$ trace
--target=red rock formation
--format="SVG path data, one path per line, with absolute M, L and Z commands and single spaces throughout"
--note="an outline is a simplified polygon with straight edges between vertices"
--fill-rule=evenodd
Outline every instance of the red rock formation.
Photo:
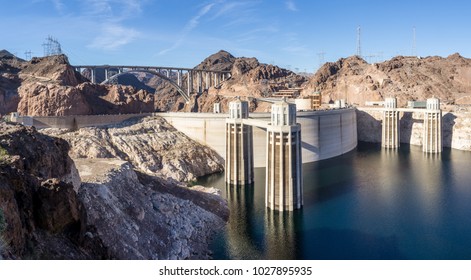
M 91 84 L 71 67 L 66 56 L 60 55 L 41 58 L 35 58 L 30 61 L 20 73 L 20 77 L 24 80 L 18 90 L 21 99 L 18 105 L 18 111 L 21 115 L 38 116 L 51 116 L 97 114 L 152 112 L 154 111 L 154 95 L 144 90 L 137 90 L 130 86 L 114 85 L 105 85 Z

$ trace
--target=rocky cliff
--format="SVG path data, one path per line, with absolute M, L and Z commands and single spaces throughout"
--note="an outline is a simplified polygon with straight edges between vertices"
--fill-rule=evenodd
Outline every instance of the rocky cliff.
M 18 88 L 21 84 L 21 80 L 19 79 L 18 74 L 22 68 L 24 62 L 16 57 L 12 54 L 5 50 L 1 50 L 0 53 L 0 115 L 16 111 L 19 101 Z
M 444 102 L 450 104 L 469 104 L 471 100 L 471 59 L 464 58 L 457 53 L 444 58 L 435 56 L 423 58 L 398 56 L 381 63 L 369 64 L 362 59 L 355 56 L 341 59 L 336 62 L 324 64 L 304 86 L 304 94 L 317 90 L 322 92 L 324 101 L 340 99 L 346 99 L 348 103 L 364 106 L 365 101 L 378 101 L 390 96 L 398 97 L 399 106 L 405 106 L 408 100 L 424 100 L 433 96 L 440 98 Z
M 299 87 L 306 82 L 306 78 L 293 72 L 274 65 L 261 63 L 256 58 L 234 57 L 224 50 L 210 56 L 201 63 L 195 68 L 199 69 L 222 70 L 231 70 L 231 78 L 221 83 L 220 87 L 212 87 L 195 101 L 195 106 L 194 111 L 205 112 L 212 112 L 214 102 L 220 102 L 223 113 L 228 111 L 228 103 L 233 99 L 229 97 L 239 96 L 248 97 L 250 103 L 251 111 L 267 111 L 271 105 L 264 103 L 259 103 L 251 97 L 271 97 L 277 90 Z
M 21 85 L 18 90 L 20 101 L 18 105 L 18 112 L 23 115 L 38 116 L 100 114 L 148 112 L 154 111 L 154 95 L 144 90 L 137 90 L 130 86 L 114 85 L 107 85 L 91 84 L 83 77 L 71 67 L 67 59 L 68 58 L 63 55 L 40 58 L 34 58 L 28 63 L 27 63 L 19 74 L 22 81 Z
M 80 186 L 80 178 L 73 162 L 67 154 L 69 146 L 66 141 L 37 133 L 33 128 L 27 128 L 17 125 L 8 125 L 0 122 L 0 209 L 4 216 L 6 226 L 2 238 L 7 244 L 4 254 L 7 258 L 87 258 L 87 253 L 76 246 L 80 241 L 80 234 L 82 230 L 82 218 L 83 210 L 82 205 L 78 199 L 74 190 Z
M 98 127 L 81 128 L 74 132 L 52 129 L 43 130 L 44 132 L 67 140 L 71 146 L 70 155 L 74 158 L 117 158 L 130 162 L 136 168 L 146 173 L 166 179 L 172 179 L 179 182 L 195 180 L 198 176 L 224 171 L 224 161 L 218 154 L 209 148 L 195 142 L 177 130 L 160 117 L 147 117 L 142 119 L 138 118 L 127 121 L 120 124 Z
M 70 153 L 78 157 L 75 164 L 68 155 L 70 145 L 64 140 L 39 133 L 33 128 L 0 123 L 0 211 L 5 217 L 6 227 L 2 237 L 8 247 L 2 254 L 4 258 L 41 259 L 201 259 L 209 258 L 208 243 L 213 233 L 224 225 L 228 217 L 227 204 L 220 196 L 189 189 L 176 181 L 188 179 L 222 168 L 219 159 L 210 157 L 215 153 L 200 146 L 188 151 L 192 145 L 191 140 L 184 138 L 167 124 L 158 120 L 148 120 L 141 126 L 138 121 L 132 124 L 125 124 L 120 128 L 107 128 L 86 140 L 88 132 L 73 141 L 74 148 Z M 159 159 L 160 168 L 146 173 L 133 170 L 140 165 L 149 168 L 144 162 Z M 133 152 L 140 153 L 131 162 L 120 160 L 119 156 L 129 160 Z M 157 138 L 139 138 L 144 134 L 162 134 Z M 153 144 L 145 141 L 162 142 L 147 150 Z M 103 136 L 102 143 L 93 142 L 100 140 L 95 135 Z M 74 136 L 57 132 L 65 138 Z M 183 149 L 182 154 L 176 154 L 178 149 Z M 172 156 L 182 156 L 173 161 Z M 192 154 L 193 160 L 186 160 Z M 181 175 L 188 170 L 189 175 Z
M 355 56 L 341 59 L 336 62 L 324 64 L 304 86 L 303 94 L 307 94 L 315 90 L 321 90 L 324 102 L 340 99 L 345 99 L 348 103 L 363 107 L 366 101 L 383 101 L 385 97 L 393 96 L 397 98 L 399 107 L 406 107 L 407 101 L 416 100 L 425 100 L 431 97 L 437 97 L 442 101 L 443 117 L 443 143 L 445 147 L 466 150 L 471 150 L 469 141 L 471 134 L 467 126 L 471 121 L 468 106 L 471 102 L 471 59 L 464 58 L 458 54 L 454 54 L 445 58 L 433 56 L 424 58 L 399 56 L 380 63 L 369 64 L 364 60 Z M 359 141 L 381 142 L 381 124 L 382 114 L 373 110 L 362 108 L 357 114 L 358 126 L 358 137 Z M 418 113 L 406 113 L 401 115 L 401 142 L 417 145 L 422 145 L 422 115 Z
M 231 71 L 231 78 L 222 82 L 216 87 L 211 87 L 208 91 L 204 91 L 201 95 L 194 96 L 190 104 L 186 104 L 173 87 L 167 83 L 158 82 L 158 79 L 150 79 L 147 84 L 156 88 L 156 108 L 161 111 L 182 111 L 205 112 L 212 112 L 214 102 L 221 103 L 223 112 L 227 112 L 228 107 L 228 103 L 234 96 L 255 97 L 268 97 L 278 90 L 301 86 L 307 79 L 303 76 L 298 75 L 291 71 L 272 65 L 261 63 L 255 58 L 235 57 L 227 51 L 222 50 L 209 56 L 193 68 L 220 71 Z M 267 104 L 250 100 L 252 110 L 263 111 L 267 110 Z M 193 87 L 197 89 L 197 82 L 195 78 Z M 184 86 L 187 82 L 185 75 L 183 79 Z
M 90 238 L 99 240 L 108 249 L 111 256 L 118 259 L 206 259 L 211 257 L 207 247 L 211 236 L 223 227 L 228 217 L 227 204 L 220 196 L 193 191 L 179 186 L 171 185 L 160 180 L 144 174 L 139 178 L 132 166 L 127 162 L 115 159 L 81 159 L 76 160 L 83 182 L 79 192 L 79 197 L 86 207 L 88 229 L 94 229 L 85 234 Z M 214 207 L 221 209 L 216 214 L 196 204 L 190 199 L 178 197 L 177 192 L 182 192 L 196 200 L 204 200 Z
M 34 58 L 28 62 L 20 60 L 7 52 L 3 50 L 0 56 L 0 114 L 18 111 L 21 115 L 41 116 L 100 114 L 154 112 L 154 94 L 147 91 L 129 86 L 115 85 L 101 85 L 89 83 L 87 79 L 73 69 L 65 55 L 59 55 L 40 58 Z

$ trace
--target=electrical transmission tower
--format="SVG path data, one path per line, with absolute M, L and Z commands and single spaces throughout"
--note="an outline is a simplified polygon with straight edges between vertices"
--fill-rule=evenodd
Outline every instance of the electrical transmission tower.
M 58 55 L 63 53 L 62 52 L 61 46 L 57 39 L 53 38 L 52 36 L 48 36 L 46 39 L 45 43 L 43 43 L 44 52 L 44 56 Z
M 30 50 L 26 51 L 25 52 L 25 60 L 27 60 L 27 61 L 31 60 L 32 55 L 32 51 Z
M 357 48 L 356 55 L 361 58 L 362 57 L 361 50 L 361 28 L 359 25 L 357 28 Z
M 319 67 L 320 69 L 323 65 L 325 60 L 324 61 L 325 56 L 325 52 L 323 51 L 318 53 L 317 52 L 319 63 Z

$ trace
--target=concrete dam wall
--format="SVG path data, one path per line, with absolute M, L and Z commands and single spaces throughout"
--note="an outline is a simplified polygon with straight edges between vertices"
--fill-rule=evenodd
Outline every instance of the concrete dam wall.
M 152 113 L 139 113 L 137 114 L 121 114 L 99 115 L 80 115 L 58 116 L 23 116 L 15 117 L 12 121 L 20 123 L 27 126 L 34 126 L 38 129 L 47 128 L 78 129 L 84 127 L 107 125 L 115 124 L 132 118 L 139 117 L 152 116 Z
M 442 118 L 443 128 L 442 132 L 443 146 L 455 149 L 471 151 L 471 112 L 466 111 L 464 112 L 442 112 Z M 381 143 L 382 112 L 374 108 L 357 108 L 357 115 L 358 137 L 358 141 Z M 412 113 L 408 112 L 402 112 L 399 117 L 400 119 L 400 142 L 420 146 L 423 144 L 423 113 L 417 112 Z
M 16 121 L 25 125 L 34 125 L 37 129 L 52 127 L 70 129 L 77 129 L 82 127 L 115 124 L 131 118 L 155 115 L 163 117 L 177 129 L 196 141 L 212 148 L 225 159 L 225 125 L 228 114 L 198 113 L 186 113 L 176 112 L 174 113 L 162 113 L 107 115 L 64 116 L 46 117 L 37 116 L 33 117 L 17 117 Z M 297 112 L 297 122 L 301 124 L 301 135 L 302 157 L 303 163 L 313 162 L 337 156 L 353 150 L 357 145 L 357 123 L 355 109 L 347 108 L 334 110 Z M 254 126 L 253 135 L 254 167 L 266 167 L 267 136 L 266 129 Z M 271 113 L 250 113 L 250 119 L 269 122 Z
M 297 113 L 297 122 L 301 124 L 301 135 L 302 157 L 303 163 L 312 162 L 334 157 L 348 152 L 354 149 L 357 145 L 357 135 L 356 114 L 354 109 L 344 109 L 321 111 L 309 111 Z M 223 157 L 225 157 L 225 121 L 228 116 L 227 114 L 197 113 L 159 113 L 155 114 L 164 118 L 177 129 L 193 139 L 212 148 Z M 253 127 L 254 163 L 255 167 L 266 167 L 267 134 L 265 128 Z M 250 113 L 250 119 L 270 121 L 270 113 Z

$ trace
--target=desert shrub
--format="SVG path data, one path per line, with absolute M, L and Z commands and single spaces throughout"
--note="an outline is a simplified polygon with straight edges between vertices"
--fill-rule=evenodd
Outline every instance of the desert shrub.
M 9 154 L 8 155 L 8 151 L 4 148 L 0 146 L 0 161 L 5 160 Z

